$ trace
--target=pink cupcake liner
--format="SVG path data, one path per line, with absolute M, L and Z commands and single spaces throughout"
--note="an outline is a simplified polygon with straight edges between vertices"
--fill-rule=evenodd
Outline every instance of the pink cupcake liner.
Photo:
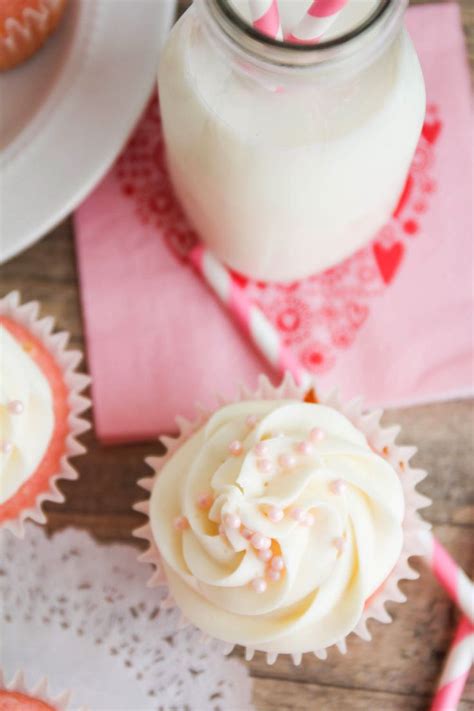
M 24 535 L 24 523 L 29 519 L 41 524 L 46 523 L 46 517 L 42 509 L 43 503 L 47 501 L 62 503 L 66 499 L 56 485 L 60 479 L 73 480 L 78 478 L 78 472 L 71 466 L 69 459 L 85 453 L 86 449 L 78 440 L 79 436 L 90 428 L 90 423 L 81 417 L 82 413 L 90 407 L 91 403 L 89 399 L 80 394 L 90 383 L 90 377 L 75 371 L 82 359 L 82 352 L 75 350 L 66 350 L 70 334 L 63 332 L 53 333 L 55 320 L 50 316 L 39 319 L 39 302 L 32 302 L 21 304 L 19 292 L 13 291 L 0 300 L 0 317 L 7 317 L 29 331 L 49 352 L 62 373 L 62 377 L 68 391 L 67 401 L 69 412 L 67 420 L 69 432 L 65 440 L 65 448 L 60 460 L 59 470 L 50 475 L 47 487 L 37 495 L 34 506 L 20 510 L 16 518 L 8 518 L 0 523 L 0 530 L 6 529 L 22 539 Z
M 35 700 L 41 701 L 49 705 L 57 711 L 67 711 L 71 694 L 70 690 L 53 697 L 48 691 L 49 684 L 47 678 L 43 677 L 40 681 L 31 688 L 29 688 L 25 681 L 24 674 L 22 671 L 18 671 L 8 683 L 1 669 L 0 670 L 0 691 L 5 691 L 23 694 Z
M 382 427 L 380 423 L 383 410 L 364 410 L 362 397 L 343 404 L 336 391 L 326 396 L 318 395 L 318 402 L 334 408 L 346 416 L 366 437 L 372 449 L 389 461 L 400 477 L 405 499 L 405 516 L 403 521 L 404 543 L 398 562 L 384 583 L 382 588 L 366 607 L 354 630 L 334 645 L 344 655 L 347 650 L 347 637 L 352 633 L 369 642 L 372 637 L 367 625 L 370 618 L 382 623 L 390 623 L 393 619 L 386 609 L 386 602 L 403 603 L 408 599 L 399 588 L 399 583 L 404 579 L 413 580 L 419 578 L 419 573 L 410 566 L 409 557 L 424 555 L 425 549 L 420 534 L 430 529 L 431 525 L 420 517 L 419 510 L 430 505 L 431 500 L 418 492 L 415 487 L 427 476 L 427 471 L 411 467 L 410 460 L 417 451 L 417 447 L 397 445 L 395 441 L 400 431 L 400 426 Z M 164 436 L 159 439 L 167 451 L 163 456 L 147 458 L 146 462 L 154 470 L 154 475 L 139 480 L 138 484 L 148 493 L 152 491 L 155 480 L 163 466 L 191 435 L 204 425 L 213 413 L 197 407 L 197 417 L 192 422 L 180 417 L 175 418 L 180 433 L 175 437 Z M 286 373 L 279 387 L 273 386 L 265 375 L 260 376 L 258 387 L 254 392 L 244 386 L 240 387 L 237 398 L 227 401 L 219 399 L 218 407 L 235 402 L 253 399 L 273 400 L 286 398 L 303 400 L 308 389 L 297 385 L 290 374 Z M 148 544 L 147 550 L 139 556 L 138 560 L 153 565 L 154 571 L 147 584 L 148 587 L 168 587 L 158 548 L 154 540 L 150 521 L 133 532 L 136 537 L 146 540 Z M 149 517 L 149 498 L 133 506 L 135 510 Z M 329 648 L 313 650 L 314 655 L 321 660 L 326 659 Z M 169 591 L 161 605 L 165 607 L 176 606 Z M 266 652 L 267 663 L 274 664 L 279 654 Z M 251 660 L 256 650 L 245 646 L 245 660 Z M 301 662 L 302 654 L 290 654 L 295 665 Z M 235 645 L 222 642 L 225 653 L 230 653 Z M 192 625 L 182 615 L 180 626 Z
M 13 17 L 6 20 L 5 27 L 6 32 L 5 37 L 0 38 L 0 65 L 14 66 L 18 62 L 24 61 L 39 48 L 56 27 L 64 8 L 65 0 L 41 0 L 37 9 L 33 8 L 25 8 L 22 14 L 22 22 Z

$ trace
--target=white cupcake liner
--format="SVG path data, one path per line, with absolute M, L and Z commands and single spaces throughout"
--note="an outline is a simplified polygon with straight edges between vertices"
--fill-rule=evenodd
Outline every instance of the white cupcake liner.
M 327 396 L 318 395 L 318 402 L 333 407 L 343 414 L 360 430 L 364 433 L 371 447 L 391 464 L 400 477 L 405 499 L 405 514 L 403 522 L 404 543 L 398 562 L 371 603 L 367 606 L 355 628 L 335 645 L 343 655 L 347 650 L 346 639 L 352 632 L 368 642 L 372 637 L 367 625 L 369 618 L 385 624 L 393 620 L 385 607 L 387 602 L 405 602 L 407 598 L 399 588 L 399 583 L 405 579 L 413 580 L 419 577 L 419 573 L 410 566 L 408 561 L 411 556 L 423 556 L 425 549 L 419 533 L 429 530 L 432 526 L 420 517 L 418 510 L 431 505 L 431 500 L 416 491 L 416 485 L 428 475 L 424 470 L 411 468 L 409 462 L 416 452 L 416 447 L 396 445 L 395 441 L 400 431 L 400 426 L 383 427 L 379 424 L 383 410 L 368 411 L 364 409 L 362 397 L 355 399 L 346 404 L 341 403 L 337 393 L 333 392 Z M 166 436 L 159 439 L 167 451 L 162 457 L 149 457 L 146 462 L 154 471 L 154 476 L 139 480 L 138 484 L 148 492 L 152 491 L 155 480 L 163 466 L 192 434 L 204 425 L 213 413 L 197 408 L 198 414 L 193 423 L 180 417 L 176 418 L 179 434 L 175 438 Z M 291 374 L 286 373 L 279 387 L 274 387 L 265 376 L 260 376 L 258 388 L 255 392 L 242 385 L 236 398 L 230 402 L 219 400 L 219 407 L 229 403 L 252 399 L 272 400 L 289 398 L 303 400 L 308 388 L 296 385 Z M 158 548 L 154 540 L 150 521 L 134 531 L 134 535 L 147 541 L 149 545 L 146 551 L 138 557 L 141 562 L 150 563 L 155 569 L 148 583 L 148 587 L 168 587 Z M 135 505 L 134 509 L 149 516 L 149 499 Z M 318 659 L 327 659 L 327 648 L 312 651 Z M 162 604 L 167 607 L 175 605 L 170 591 Z M 266 653 L 267 662 L 272 665 L 278 657 L 278 653 Z M 251 660 L 256 649 L 245 647 L 245 660 Z M 291 654 L 295 666 L 301 662 L 302 654 Z M 226 653 L 230 653 L 236 645 L 224 643 Z M 193 624 L 182 616 L 181 625 Z
M 50 476 L 48 489 L 38 495 L 33 507 L 21 510 L 17 518 L 9 519 L 0 523 L 0 530 L 8 530 L 21 539 L 24 535 L 24 522 L 29 519 L 44 525 L 47 519 L 41 507 L 45 501 L 64 503 L 65 497 L 56 486 L 60 479 L 75 480 L 79 475 L 69 462 L 69 458 L 84 454 L 87 449 L 76 439 L 90 428 L 90 423 L 81 417 L 82 413 L 90 407 L 91 403 L 89 399 L 80 394 L 90 383 L 90 377 L 75 371 L 83 357 L 81 351 L 66 349 L 70 334 L 63 332 L 53 333 L 55 320 L 50 316 L 39 319 L 39 302 L 20 303 L 20 293 L 14 290 L 0 300 L 0 316 L 8 317 L 31 332 L 48 350 L 61 370 L 64 380 L 69 392 L 68 397 L 69 413 L 68 417 L 69 433 L 65 442 L 65 452 L 61 458 L 59 470 Z
M 54 697 L 48 692 L 49 681 L 45 676 L 36 684 L 33 687 L 29 688 L 25 681 L 24 674 L 21 670 L 16 673 L 8 683 L 1 669 L 0 670 L 0 690 L 20 693 L 41 701 L 49 705 L 57 711 L 67 711 L 69 702 L 71 695 L 71 691 L 66 691 Z
M 4 38 L 0 38 L 0 66 L 5 65 L 5 69 L 26 59 L 40 47 L 56 26 L 63 11 L 65 0 L 41 0 L 37 9 L 33 8 L 25 8 L 22 14 L 22 21 L 12 18 L 7 19 L 5 24 L 6 34 Z

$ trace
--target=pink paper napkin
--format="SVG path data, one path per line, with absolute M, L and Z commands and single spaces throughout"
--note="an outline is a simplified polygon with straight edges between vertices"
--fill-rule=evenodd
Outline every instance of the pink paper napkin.
M 473 263 L 471 197 L 470 86 L 458 5 L 446 4 L 411 8 L 406 19 L 422 63 L 427 88 L 428 104 L 426 122 L 404 195 L 393 218 L 372 243 L 335 268 L 298 283 L 282 286 L 256 283 L 235 275 L 251 299 L 258 303 L 324 389 L 338 384 L 344 397 L 362 394 L 370 404 L 402 405 L 473 394 Z M 173 429 L 175 414 L 192 416 L 195 401 L 213 405 L 215 392 L 231 396 L 238 381 L 254 386 L 258 373 L 268 369 L 199 278 L 170 248 L 182 247 L 194 237 L 172 194 L 166 174 L 158 108 L 152 103 L 123 155 L 112 170 L 76 213 L 76 237 L 89 361 L 93 382 L 94 413 L 97 435 L 105 441 L 145 439 Z

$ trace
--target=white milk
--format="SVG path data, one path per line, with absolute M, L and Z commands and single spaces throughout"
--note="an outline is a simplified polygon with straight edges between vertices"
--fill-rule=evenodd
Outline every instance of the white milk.
M 249 58 L 248 64 L 217 43 L 203 28 L 198 7 L 189 9 L 171 33 L 161 61 L 159 73 L 159 89 L 169 168 L 173 183 L 188 216 L 205 243 L 230 267 L 259 279 L 287 281 L 306 276 L 333 265 L 371 239 L 390 216 L 401 193 L 421 129 L 425 106 L 424 83 L 416 54 L 407 33 L 398 27 L 372 62 L 367 59 L 370 46 L 361 45 L 350 69 L 324 71 L 331 59 L 306 73 L 305 78 L 276 70 L 269 79 Z M 374 0 L 352 0 L 328 33 L 334 37 L 358 25 L 378 3 Z M 297 3 L 282 8 L 284 19 L 293 14 Z M 243 0 L 233 0 L 244 10 Z

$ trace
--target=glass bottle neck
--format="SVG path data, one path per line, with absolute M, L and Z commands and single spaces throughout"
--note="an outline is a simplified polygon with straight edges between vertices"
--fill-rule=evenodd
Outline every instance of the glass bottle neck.
M 195 0 L 194 4 L 201 20 L 210 38 L 235 59 L 248 63 L 265 74 L 296 79 L 330 78 L 342 74 L 347 77 L 364 69 L 381 55 L 399 34 L 408 0 L 381 0 L 376 8 L 369 17 L 346 33 L 327 41 L 323 41 L 312 45 L 297 45 L 272 39 L 261 34 L 255 30 L 233 9 L 228 0 Z

